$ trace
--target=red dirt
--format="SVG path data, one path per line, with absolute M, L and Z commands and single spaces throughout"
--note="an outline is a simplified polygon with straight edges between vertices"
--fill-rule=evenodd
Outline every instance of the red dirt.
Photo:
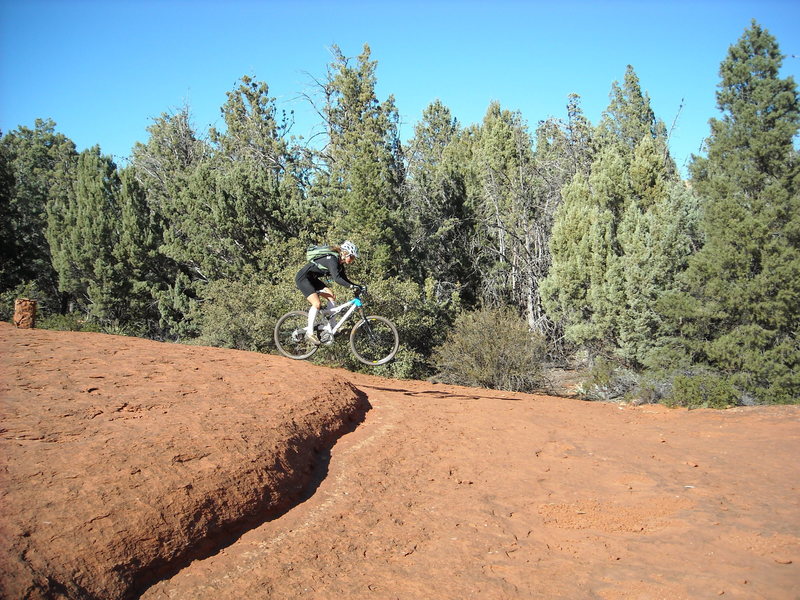
M 5 598 L 282 599 L 574 598 L 597 599 L 800 598 L 800 406 L 685 411 L 655 406 L 631 406 L 377 378 L 254 353 L 160 343 L 107 335 L 24 330 L 0 323 L 0 362 L 2 515 L 0 519 L 0 596 Z

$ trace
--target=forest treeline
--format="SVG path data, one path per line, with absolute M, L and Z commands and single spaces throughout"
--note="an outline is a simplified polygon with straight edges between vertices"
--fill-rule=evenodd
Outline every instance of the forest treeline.
M 15 297 L 38 298 L 42 326 L 90 329 L 167 340 L 272 352 L 272 329 L 279 314 L 305 303 L 292 281 L 309 244 L 353 239 L 363 256 L 349 276 L 370 286 L 372 311 L 393 319 L 402 333 L 402 352 L 379 373 L 400 377 L 437 376 L 458 383 L 522 389 L 535 388 L 543 364 L 587 363 L 591 370 L 583 393 L 606 398 L 623 395 L 690 406 L 797 402 L 800 397 L 800 164 L 794 143 L 800 121 L 795 80 L 779 76 L 783 58 L 775 38 L 753 20 L 722 61 L 716 98 L 721 118 L 712 118 L 704 156 L 692 156 L 689 180 L 682 180 L 669 151 L 667 126 L 656 116 L 632 66 L 611 86 L 610 103 L 596 125 L 583 115 L 578 95 L 569 96 L 565 118 L 548 117 L 531 129 L 522 115 L 492 102 L 481 123 L 464 126 L 439 100 L 428 105 L 408 142 L 399 140 L 399 114 L 393 98 L 376 97 L 376 64 L 367 45 L 358 57 L 346 57 L 337 47 L 311 101 L 319 113 L 324 142 L 291 136 L 291 116 L 278 111 L 266 83 L 243 76 L 220 109 L 225 126 L 200 132 L 193 126 L 189 106 L 153 118 L 147 142 L 135 144 L 123 168 L 95 147 L 82 152 L 47 119 L 6 133 L 0 141 L 0 201 L 2 205 L 0 286 L 3 319 L 9 319 Z M 356 369 L 345 349 L 323 353 L 328 360 Z

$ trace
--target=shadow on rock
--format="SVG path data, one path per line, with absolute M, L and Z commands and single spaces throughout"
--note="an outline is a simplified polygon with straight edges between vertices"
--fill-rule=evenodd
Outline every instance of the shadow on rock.
M 328 474 L 332 448 L 341 437 L 354 431 L 365 420 L 366 414 L 372 408 L 365 393 L 354 388 L 358 401 L 357 409 L 341 422 L 339 427 L 318 438 L 292 438 L 287 441 L 291 451 L 292 459 L 287 472 L 288 477 L 283 484 L 277 500 L 274 489 L 264 489 L 253 509 L 237 521 L 209 530 L 207 536 L 186 550 L 181 556 L 161 565 L 152 565 L 135 576 L 130 592 L 122 598 L 137 598 L 152 586 L 163 580 L 170 579 L 194 561 L 209 558 L 235 543 L 247 532 L 273 520 L 279 519 L 298 505 L 312 498 Z

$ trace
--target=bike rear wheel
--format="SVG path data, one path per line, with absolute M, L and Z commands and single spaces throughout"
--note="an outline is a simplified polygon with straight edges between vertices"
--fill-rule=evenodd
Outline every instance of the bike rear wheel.
M 360 362 L 369 365 L 383 365 L 393 359 L 399 348 L 399 336 L 395 325 L 387 319 L 379 316 L 368 316 L 353 327 L 350 337 L 350 347 L 353 354 Z
M 292 311 L 282 316 L 276 324 L 274 332 L 274 341 L 279 352 L 289 358 L 299 360 L 307 359 L 317 351 L 318 347 L 304 337 L 308 323 L 308 313 L 303 311 Z

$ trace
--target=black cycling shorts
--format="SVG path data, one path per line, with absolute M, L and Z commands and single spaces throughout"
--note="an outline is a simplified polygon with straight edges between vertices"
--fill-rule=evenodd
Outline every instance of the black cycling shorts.
M 304 268 L 297 275 L 295 279 L 297 288 L 300 290 L 304 297 L 307 297 L 312 294 L 320 291 L 328 287 L 316 274 Z

